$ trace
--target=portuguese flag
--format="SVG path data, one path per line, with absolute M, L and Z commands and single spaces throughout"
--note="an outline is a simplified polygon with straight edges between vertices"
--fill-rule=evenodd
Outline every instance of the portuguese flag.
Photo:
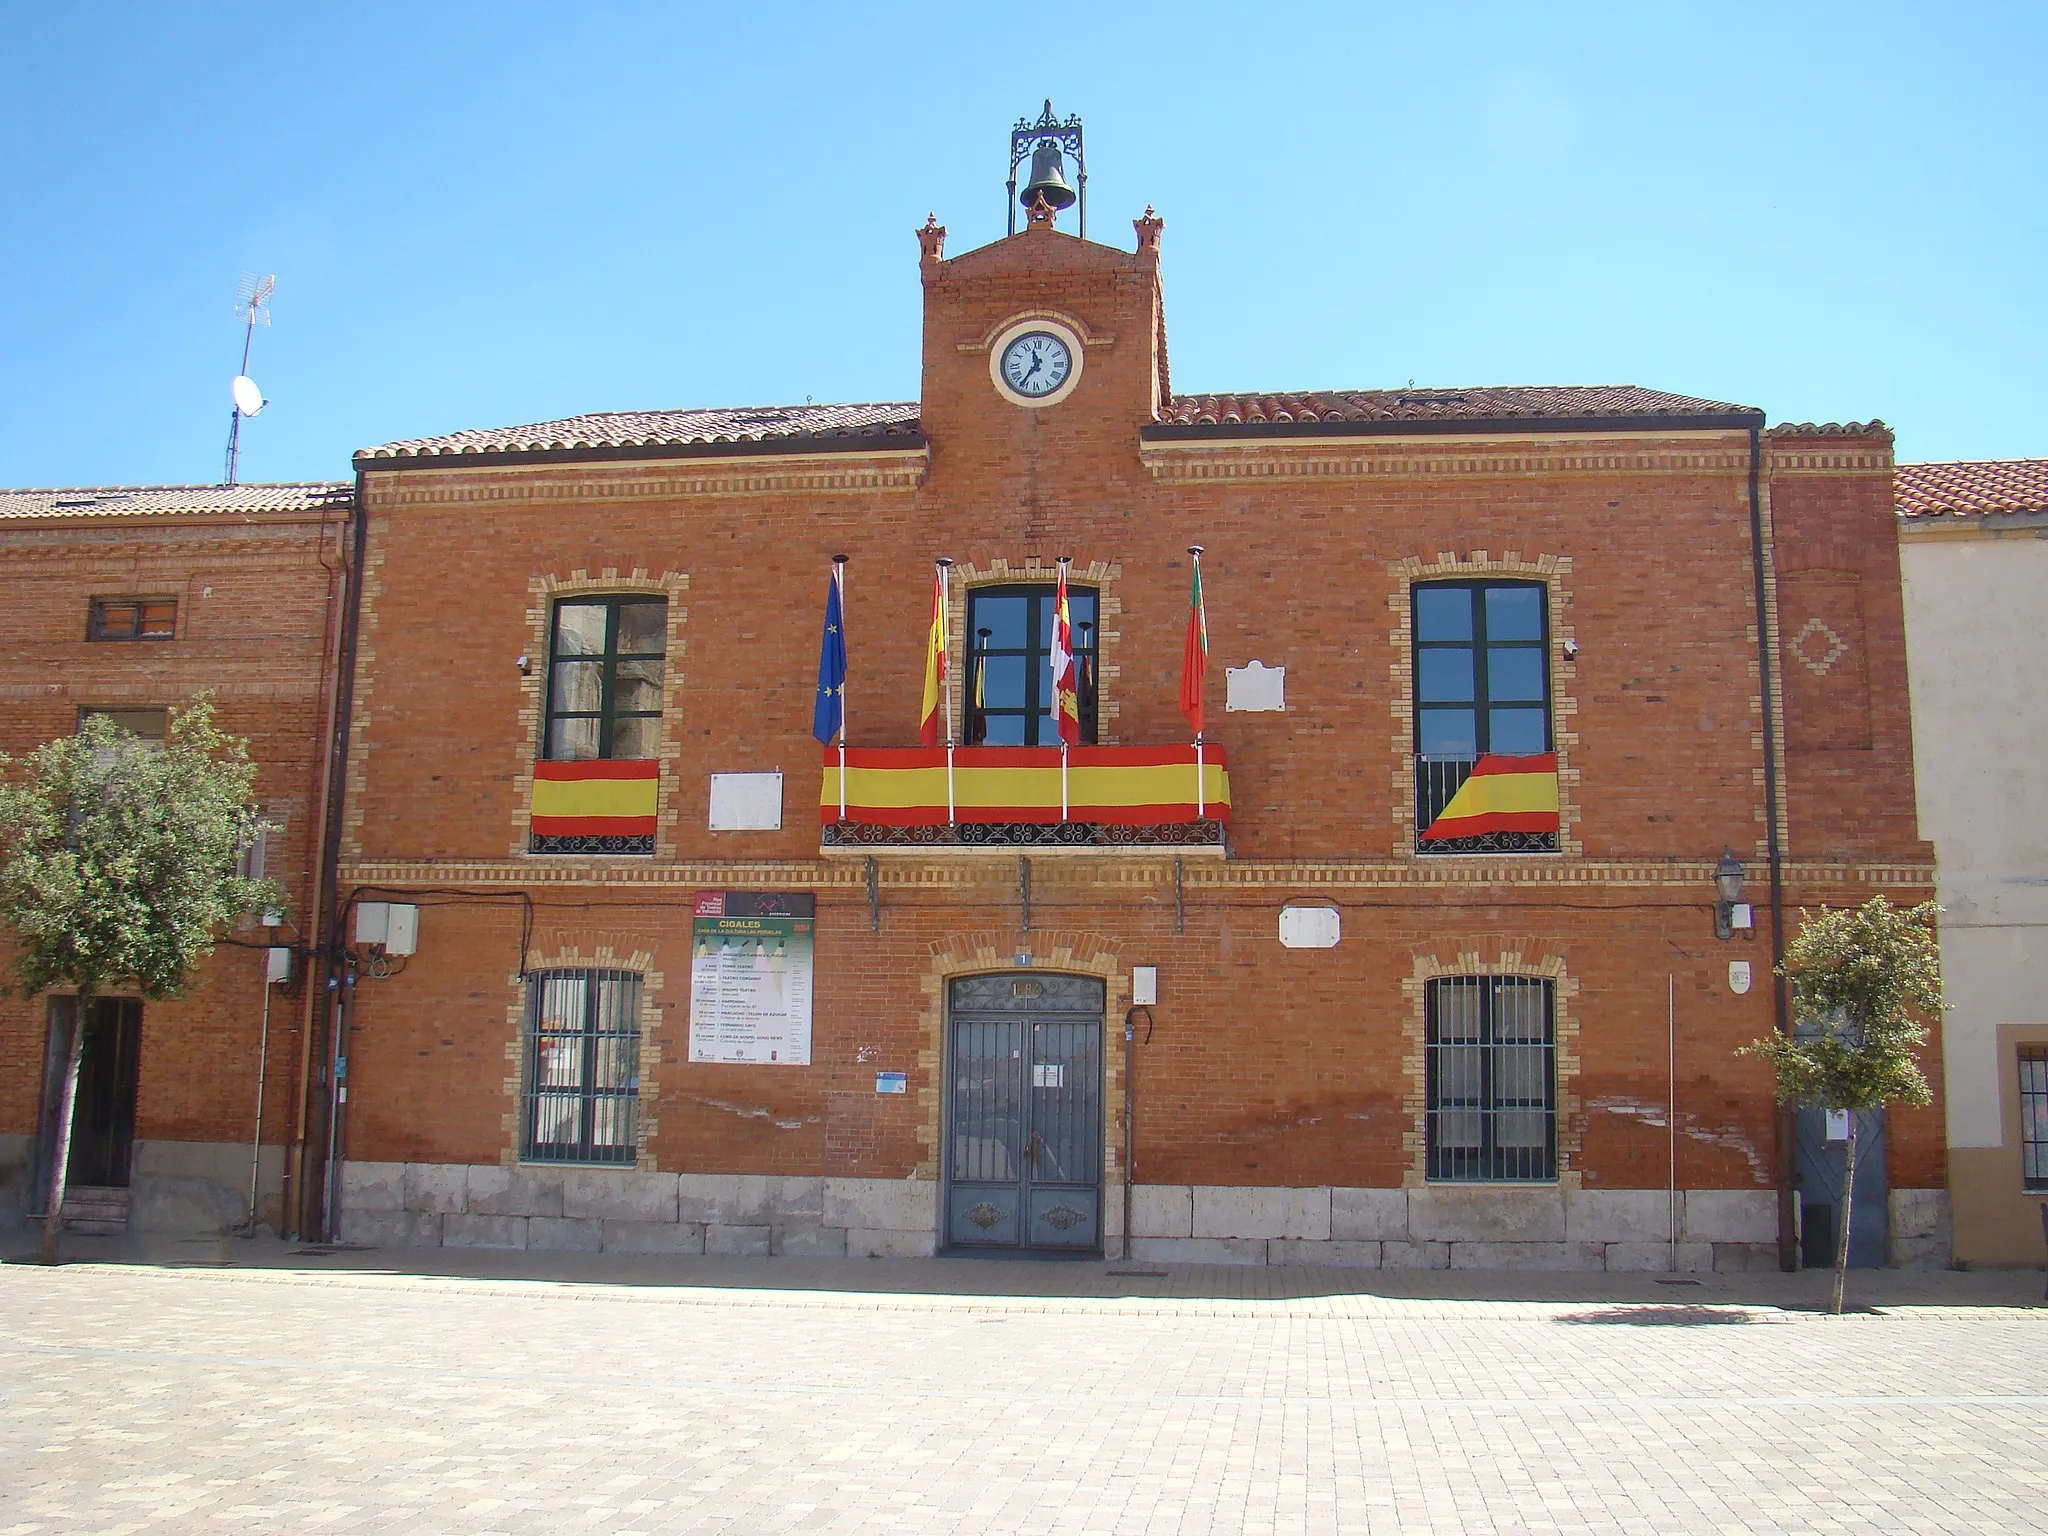
M 1555 753 L 1520 756 L 1485 755 L 1479 758 L 1467 780 L 1422 835 L 1422 842 L 1447 840 L 1499 832 L 1546 833 L 1560 830 L 1556 757 Z

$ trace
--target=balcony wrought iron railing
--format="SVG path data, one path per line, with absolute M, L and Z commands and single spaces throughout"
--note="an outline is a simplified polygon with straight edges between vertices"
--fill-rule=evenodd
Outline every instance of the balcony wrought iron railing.
M 1516 756 L 1484 754 L 1458 757 L 1421 755 L 1415 756 L 1416 848 L 1417 854 L 1539 853 L 1560 851 L 1560 823 L 1555 754 Z
M 825 748 L 819 802 L 823 847 L 1126 847 L 1223 848 L 1230 815 L 1230 789 L 1225 753 L 1215 745 L 1158 747 L 1080 746 L 1067 749 L 1038 747 L 858 748 Z

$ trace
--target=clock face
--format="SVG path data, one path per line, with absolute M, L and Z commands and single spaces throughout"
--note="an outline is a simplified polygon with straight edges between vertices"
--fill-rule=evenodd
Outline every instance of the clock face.
M 1072 370 L 1073 360 L 1066 341 L 1048 331 L 1028 331 L 1011 341 L 1001 354 L 1000 371 L 1003 381 L 1020 396 L 1033 399 L 1051 394 L 1067 381 Z

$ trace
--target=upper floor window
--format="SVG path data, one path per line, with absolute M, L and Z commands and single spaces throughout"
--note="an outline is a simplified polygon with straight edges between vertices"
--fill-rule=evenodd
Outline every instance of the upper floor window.
M 564 599 L 555 605 L 549 669 L 543 758 L 552 761 L 653 759 L 657 755 L 664 680 L 667 604 L 665 598 L 634 595 Z
M 1420 583 L 1411 588 L 1418 852 L 1556 851 L 1559 845 L 1548 660 L 1547 588 L 1542 582 L 1481 580 Z M 1487 772 L 1460 798 L 1484 759 Z
M 89 611 L 87 640 L 93 641 L 142 640 L 170 640 L 175 638 L 177 603 L 174 598 L 92 598 Z
M 1552 982 L 1543 979 L 1512 977 L 1446 977 L 1426 983 L 1426 1123 L 1427 1177 L 1439 1181 L 1548 1181 L 1556 1177 L 1555 1138 L 1556 1074 Z
M 2022 1047 L 2018 1058 L 2023 1185 L 2029 1191 L 2048 1190 L 2048 1047 Z
M 160 743 L 167 739 L 169 710 L 162 708 L 88 708 L 79 710 L 79 723 L 82 727 L 88 719 L 97 717 L 107 719 L 118 728 L 147 742 Z
M 631 1164 L 636 1161 L 639 1082 L 639 1011 L 641 976 L 629 971 L 566 969 L 532 973 L 528 978 L 529 991 L 521 1157 L 529 1161 Z
M 968 605 L 968 656 L 964 742 L 970 745 L 1011 746 L 1059 745 L 1051 664 L 1055 587 L 1050 584 L 971 587 Z M 1081 743 L 1093 744 L 1097 738 L 1098 592 L 1069 585 L 1068 599 Z

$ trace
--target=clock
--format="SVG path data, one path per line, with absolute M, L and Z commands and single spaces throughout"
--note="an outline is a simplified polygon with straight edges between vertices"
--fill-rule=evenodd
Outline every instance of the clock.
M 1081 373 L 1082 351 L 1078 337 L 1066 325 L 1044 318 L 1032 318 L 1007 327 L 991 349 L 991 378 L 999 393 L 1013 403 L 1032 408 L 1055 404 L 1070 394 Z

